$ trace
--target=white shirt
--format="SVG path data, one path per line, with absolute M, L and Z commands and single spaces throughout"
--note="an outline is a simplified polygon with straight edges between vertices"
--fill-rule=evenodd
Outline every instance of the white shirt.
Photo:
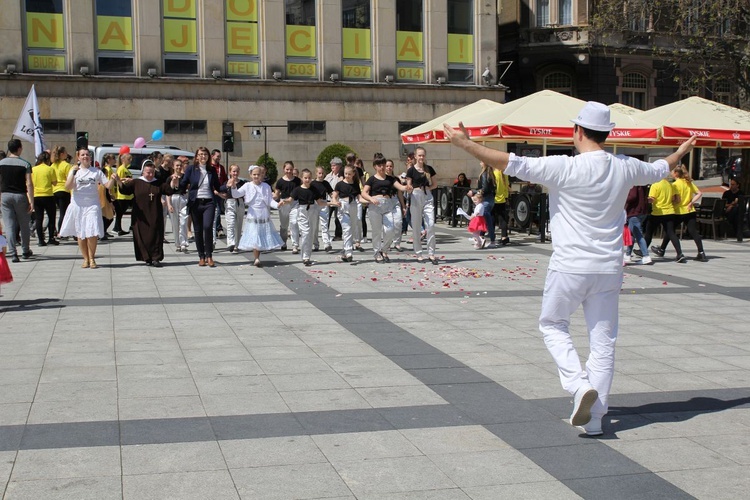
M 197 191 L 197 199 L 213 199 L 213 193 L 209 182 L 207 170 L 205 166 L 199 165 L 199 169 L 201 177 L 200 184 Z
M 623 209 L 628 192 L 633 185 L 644 185 L 659 181 L 669 173 L 669 164 L 664 160 L 658 160 L 652 164 L 624 156 L 615 156 L 604 151 L 596 151 L 572 156 L 556 156 L 537 158 L 520 157 L 511 153 L 505 174 L 546 186 L 549 190 L 550 230 L 552 234 L 553 253 L 548 268 L 560 272 L 576 274 L 618 274 L 622 272 L 622 236 L 625 219 Z

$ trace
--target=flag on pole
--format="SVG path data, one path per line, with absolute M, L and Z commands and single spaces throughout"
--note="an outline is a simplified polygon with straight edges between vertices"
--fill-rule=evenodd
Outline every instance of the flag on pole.
M 35 146 L 35 157 L 39 156 L 45 148 L 43 132 L 41 121 L 39 115 L 39 107 L 34 84 L 28 95 L 23 108 L 17 122 L 13 135 L 24 141 L 33 142 Z

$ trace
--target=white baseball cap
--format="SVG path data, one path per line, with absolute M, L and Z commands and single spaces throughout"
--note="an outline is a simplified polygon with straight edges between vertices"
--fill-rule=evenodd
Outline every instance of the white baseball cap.
M 586 129 L 597 131 L 608 132 L 615 128 L 615 123 L 610 121 L 610 109 L 605 105 L 599 102 L 589 101 L 585 105 L 581 110 L 576 118 L 570 121 Z

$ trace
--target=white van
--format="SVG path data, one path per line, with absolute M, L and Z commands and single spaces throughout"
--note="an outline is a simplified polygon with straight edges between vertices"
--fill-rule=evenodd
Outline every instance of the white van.
M 129 145 L 130 149 L 130 153 L 132 157 L 130 170 L 134 178 L 140 177 L 142 162 L 149 157 L 152 153 L 157 151 L 163 154 L 170 154 L 175 157 L 182 156 L 188 157 L 191 161 L 194 157 L 194 152 L 182 150 L 174 146 L 165 145 L 142 147 L 144 148 L 135 148 Z M 114 154 L 117 158 L 121 147 L 125 144 L 104 144 L 97 146 L 88 146 L 95 166 L 102 165 L 104 155 L 109 153 Z

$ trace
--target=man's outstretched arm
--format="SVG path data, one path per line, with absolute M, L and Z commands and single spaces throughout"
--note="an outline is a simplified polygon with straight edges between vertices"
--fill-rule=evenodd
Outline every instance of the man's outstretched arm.
M 444 124 L 445 135 L 453 145 L 458 147 L 464 150 L 479 160 L 492 167 L 504 171 L 509 162 L 509 155 L 508 153 L 492 149 L 470 140 L 469 134 L 461 121 L 459 124 L 460 131 L 456 131 L 447 124 Z

